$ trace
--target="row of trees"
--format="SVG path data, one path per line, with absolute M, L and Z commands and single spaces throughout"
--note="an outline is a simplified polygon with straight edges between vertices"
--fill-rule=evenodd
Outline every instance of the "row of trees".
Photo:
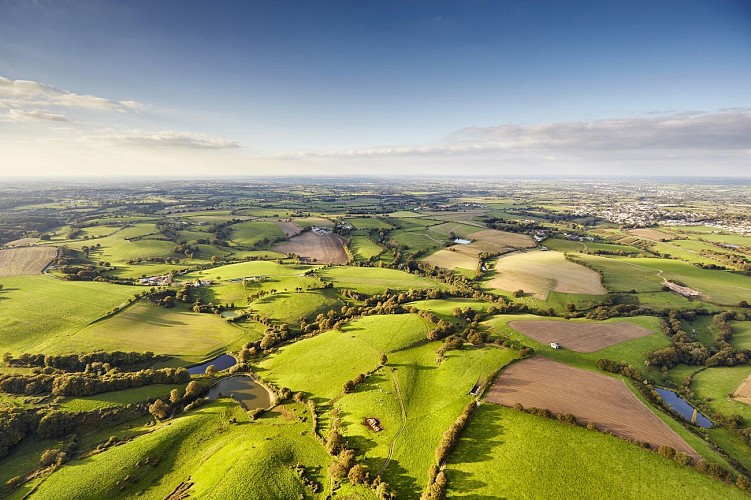
M 14 367 L 41 368 L 48 367 L 67 372 L 81 372 L 96 364 L 106 364 L 110 366 L 125 369 L 148 364 L 164 359 L 164 356 L 158 356 L 149 351 L 141 353 L 135 352 L 111 351 L 113 352 L 100 352 L 85 354 L 57 355 L 34 354 L 24 353 L 15 358 L 9 353 L 3 354 L 3 361 L 6 366 Z

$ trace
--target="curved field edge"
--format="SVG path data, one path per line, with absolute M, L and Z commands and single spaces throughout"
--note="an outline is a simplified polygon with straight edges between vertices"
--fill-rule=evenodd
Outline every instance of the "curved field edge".
M 692 469 L 667 460 L 658 455 L 611 436 L 485 403 L 478 409 L 451 456 L 445 470 L 448 481 L 448 498 L 455 498 L 631 498 L 635 499 L 650 498 L 678 499 L 693 498 L 749 498 L 743 492 L 731 486 L 712 479 Z

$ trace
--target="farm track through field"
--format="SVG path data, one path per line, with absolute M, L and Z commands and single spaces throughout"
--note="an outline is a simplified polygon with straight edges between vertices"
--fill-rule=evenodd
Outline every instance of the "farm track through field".
M 391 369 L 389 369 L 389 373 L 392 379 L 400 406 L 402 420 L 402 424 L 389 445 L 389 451 L 386 460 L 377 474 L 381 476 L 391 461 L 395 444 L 397 440 L 404 430 L 406 425 L 407 415 L 404 403 L 399 386 L 398 382 Z

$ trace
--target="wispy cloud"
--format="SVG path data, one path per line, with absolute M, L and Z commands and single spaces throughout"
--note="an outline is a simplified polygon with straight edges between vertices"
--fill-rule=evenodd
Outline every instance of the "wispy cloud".
M 392 146 L 329 151 L 304 151 L 272 155 L 276 158 L 335 157 L 404 157 L 485 153 L 539 153 L 551 157 L 557 152 L 569 154 L 580 154 L 610 152 L 638 152 L 682 150 L 731 151 L 751 149 L 751 108 L 736 108 L 714 113 L 693 112 L 631 118 L 598 120 L 589 122 L 568 122 L 544 124 L 531 126 L 509 125 L 464 128 L 442 139 L 429 144 Z
M 213 150 L 224 149 L 235 149 L 241 146 L 238 142 L 229 140 L 209 137 L 202 135 L 176 131 L 166 131 L 152 132 L 140 130 L 130 130 L 88 136 L 84 139 L 100 141 L 105 141 L 121 145 L 128 145 L 149 148 L 179 148 Z
M 47 111 L 28 110 L 10 109 L 6 114 L 0 114 L 0 121 L 15 122 L 40 120 L 58 122 L 62 122 L 67 121 L 67 117 L 63 114 L 46 112 Z
M 119 101 L 92 95 L 83 95 L 61 89 L 35 81 L 25 80 L 16 80 L 0 77 L 0 107 L 12 108 L 45 107 L 55 107 L 78 108 L 93 110 L 107 110 L 124 112 L 142 109 L 142 105 L 133 101 Z

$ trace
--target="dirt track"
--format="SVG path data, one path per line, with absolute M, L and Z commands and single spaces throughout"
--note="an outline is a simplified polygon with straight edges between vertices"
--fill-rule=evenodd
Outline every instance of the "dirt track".
M 544 408 L 556 414 L 571 413 L 576 417 L 580 424 L 595 423 L 598 429 L 609 431 L 619 436 L 649 442 L 655 449 L 663 444 L 687 453 L 697 461 L 700 457 L 690 446 L 637 398 L 621 380 L 586 370 L 564 365 L 539 356 L 506 367 L 488 394 L 487 401 L 511 407 L 518 402 L 525 407 Z
M 310 231 L 307 231 L 299 235 L 292 237 L 289 241 L 275 247 L 274 250 L 281 253 L 291 253 L 310 260 L 315 259 L 316 262 L 341 264 L 346 264 L 349 258 L 344 248 L 344 241 L 340 236 L 333 234 L 320 235 Z
M 515 321 L 509 322 L 509 326 L 534 340 L 544 344 L 556 342 L 563 348 L 579 352 L 589 353 L 630 340 L 650 335 L 652 332 L 642 327 L 627 322 L 609 323 L 586 323 L 565 321 L 534 320 L 530 321 Z

